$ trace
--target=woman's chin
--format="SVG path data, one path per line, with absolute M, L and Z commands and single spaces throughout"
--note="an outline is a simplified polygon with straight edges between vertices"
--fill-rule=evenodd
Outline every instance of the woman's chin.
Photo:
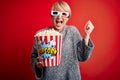
M 55 28 L 54 26 L 55 30 L 60 31 L 62 30 L 62 27 L 60 26 L 55 26 Z

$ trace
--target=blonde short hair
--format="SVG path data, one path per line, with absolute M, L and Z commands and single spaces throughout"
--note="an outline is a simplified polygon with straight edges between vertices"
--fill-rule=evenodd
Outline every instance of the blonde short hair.
M 71 15 L 71 9 L 69 5 L 64 1 L 57 1 L 59 2 L 55 2 L 52 7 L 51 10 L 51 11 L 54 10 L 58 10 L 58 11 L 62 8 L 65 12 L 69 12 L 70 13 L 69 18 Z

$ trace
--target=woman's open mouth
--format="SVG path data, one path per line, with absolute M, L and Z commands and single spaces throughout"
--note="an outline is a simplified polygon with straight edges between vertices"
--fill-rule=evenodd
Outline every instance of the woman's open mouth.
M 62 25 L 63 21 L 60 21 L 56 20 L 56 26 L 59 27 Z

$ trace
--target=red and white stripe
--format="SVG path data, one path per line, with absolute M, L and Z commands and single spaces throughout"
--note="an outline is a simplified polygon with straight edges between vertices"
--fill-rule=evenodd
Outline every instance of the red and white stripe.
M 61 54 L 62 38 L 62 35 L 58 35 L 54 36 L 40 36 L 38 40 L 43 41 L 45 41 L 47 43 L 52 40 L 54 40 L 56 43 L 56 47 L 57 53 L 55 57 L 46 59 L 43 60 L 43 66 L 56 66 L 60 64 Z

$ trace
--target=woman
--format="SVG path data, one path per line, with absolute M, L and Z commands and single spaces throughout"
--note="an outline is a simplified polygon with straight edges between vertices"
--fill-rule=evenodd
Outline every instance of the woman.
M 69 19 L 71 15 L 71 10 L 69 6 L 66 2 L 62 1 L 61 1 L 54 3 L 51 9 L 51 16 L 53 24 L 51 27 L 55 29 L 57 31 L 61 33 L 63 37 L 62 40 L 62 45 L 61 60 L 60 65 L 52 67 L 43 67 L 42 61 L 41 57 L 40 60 L 37 55 L 37 51 L 35 46 L 35 42 L 33 45 L 33 48 L 31 57 L 31 61 L 32 67 L 35 73 L 36 77 L 37 80 L 81 80 L 80 72 L 79 68 L 78 61 L 84 61 L 88 59 L 93 48 L 93 45 L 91 41 L 90 40 L 90 35 L 94 28 L 94 27 L 89 20 L 87 25 L 86 23 L 86 25 L 84 31 L 84 37 L 82 38 L 78 31 L 75 27 L 76 26 L 70 26 L 66 25 L 66 24 Z M 50 29 L 49 27 L 42 30 Z M 37 32 L 38 34 L 41 30 Z

